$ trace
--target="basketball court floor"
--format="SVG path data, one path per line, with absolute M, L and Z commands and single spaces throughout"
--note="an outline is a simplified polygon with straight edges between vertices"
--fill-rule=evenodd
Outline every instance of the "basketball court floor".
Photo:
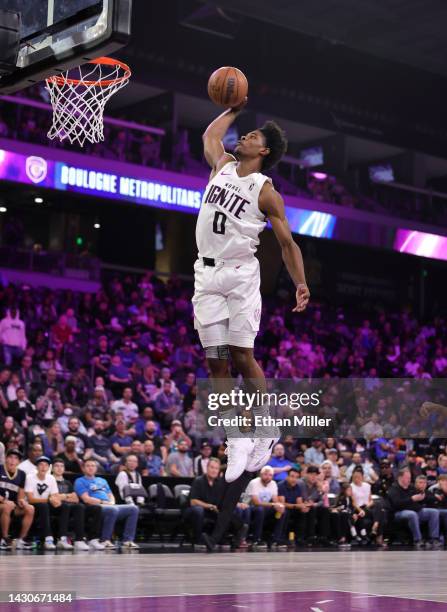
M 92 553 L 77 555 L 70 553 L 35 555 L 28 553 L 12 555 L 7 553 L 0 556 L 0 587 L 3 602 L 7 592 L 73 591 L 77 596 L 72 604 L 22 604 L 0 603 L 0 611 L 48 612 L 59 609 L 81 612 L 121 611 L 126 612 L 167 612 L 255 610 L 259 612 L 368 612 L 447 611 L 446 553 L 442 551 L 350 551 L 346 552 L 303 552 L 190 554 Z

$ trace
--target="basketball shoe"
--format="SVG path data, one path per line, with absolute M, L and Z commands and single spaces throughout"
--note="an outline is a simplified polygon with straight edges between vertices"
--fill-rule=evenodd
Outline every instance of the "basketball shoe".
M 249 454 L 245 469 L 250 472 L 256 472 L 266 465 L 271 456 L 273 448 L 280 438 L 280 432 L 271 432 L 276 437 L 263 437 L 255 438 L 254 445 L 251 453 Z
M 228 459 L 227 468 L 225 474 L 225 478 L 226 482 L 230 483 L 236 480 L 247 468 L 246 466 L 250 455 L 253 451 L 255 446 L 255 439 L 246 437 L 248 438 L 227 438 L 225 453 Z

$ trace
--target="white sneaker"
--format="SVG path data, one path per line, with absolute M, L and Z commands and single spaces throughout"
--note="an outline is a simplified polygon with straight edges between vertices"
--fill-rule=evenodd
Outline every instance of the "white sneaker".
M 104 544 L 99 541 L 99 539 L 93 539 L 89 541 L 89 548 L 95 550 L 104 550 L 105 548 Z
M 31 550 L 34 548 L 34 544 L 30 542 L 24 540 L 20 538 L 18 538 L 15 543 L 15 546 L 16 550 Z
M 67 539 L 62 539 L 62 538 L 58 540 L 57 545 L 57 549 L 64 550 L 73 550 L 73 545 L 69 543 Z
M 122 544 L 123 549 L 124 548 L 135 549 L 139 549 L 139 545 L 132 541 L 127 541 Z
M 252 472 L 257 472 L 268 462 L 271 456 L 273 447 L 279 439 L 279 437 L 272 438 L 255 438 L 254 447 L 248 458 L 245 470 Z
M 250 453 L 252 453 L 255 444 L 255 440 L 251 438 L 229 438 L 226 442 L 226 446 L 225 453 L 228 458 L 227 468 L 225 474 L 225 480 L 229 483 L 235 481 L 245 470 Z
M 46 539 L 44 543 L 44 550 L 51 551 L 52 551 L 56 550 L 56 546 L 55 546 L 53 538 L 48 538 L 50 539 Z
M 115 544 L 111 541 L 110 540 L 106 540 L 102 542 L 102 543 L 105 549 L 114 549 L 116 548 Z
M 77 551 L 89 551 L 90 549 L 88 544 L 82 540 L 78 541 L 75 541 L 74 546 L 74 550 Z

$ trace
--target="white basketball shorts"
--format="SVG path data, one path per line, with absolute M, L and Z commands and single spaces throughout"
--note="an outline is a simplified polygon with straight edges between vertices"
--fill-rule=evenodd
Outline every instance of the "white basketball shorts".
M 195 292 L 192 300 L 194 311 L 194 326 L 197 330 L 203 347 L 227 345 L 252 348 L 259 328 L 262 304 L 260 290 L 260 284 L 259 261 L 254 258 L 248 262 L 239 264 L 224 262 L 217 260 L 215 266 L 205 266 L 202 259 L 197 260 L 194 267 L 195 275 Z

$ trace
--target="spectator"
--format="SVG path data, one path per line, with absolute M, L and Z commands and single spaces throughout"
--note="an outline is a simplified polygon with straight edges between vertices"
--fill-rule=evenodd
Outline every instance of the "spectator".
M 431 499 L 431 506 L 435 508 L 439 513 L 440 527 L 443 531 L 444 541 L 444 547 L 447 548 L 447 474 L 441 474 L 438 478 L 437 484 L 431 488 L 431 493 L 433 496 Z
M 5 414 L 6 416 L 11 415 L 16 422 L 20 424 L 22 428 L 26 430 L 29 424 L 33 423 L 35 412 L 35 406 L 31 403 L 27 397 L 26 391 L 24 387 L 19 386 L 16 391 L 16 399 L 9 402 L 8 408 Z
M 112 452 L 112 442 L 109 436 L 105 435 L 105 425 L 103 421 L 97 418 L 94 425 L 94 434 L 89 439 L 93 451 L 91 457 L 96 460 L 105 471 L 109 471 L 111 466 L 119 461 L 119 458 Z
M 5 317 L 0 322 L 0 342 L 3 346 L 4 364 L 9 367 L 14 363 L 18 363 L 22 356 L 27 346 L 26 331 L 25 323 L 20 318 L 19 313 L 16 307 L 12 307 L 11 309 L 7 309 Z
M 328 493 L 338 496 L 340 489 L 340 485 L 337 479 L 332 476 L 332 464 L 330 460 L 325 460 L 320 466 L 322 481 L 326 481 L 328 485 Z
M 177 450 L 170 453 L 167 458 L 166 465 L 166 471 L 168 476 L 183 477 L 193 477 L 193 463 L 188 453 L 188 442 L 183 439 L 179 439 L 177 446 Z
M 129 387 L 125 387 L 122 394 L 122 398 L 113 402 L 111 408 L 114 413 L 121 413 L 126 423 L 135 423 L 139 415 L 138 411 L 138 407 L 132 400 L 133 390 Z
M 421 527 L 421 523 L 428 523 L 430 542 L 430 546 L 435 548 L 439 547 L 439 515 L 435 509 L 422 507 L 425 499 L 425 493 L 417 490 L 411 483 L 411 472 L 408 467 L 404 467 L 399 470 L 397 482 L 393 484 L 388 493 L 388 497 L 395 520 L 406 522 L 413 536 L 413 543 L 415 548 L 420 549 L 424 548 L 424 544 L 422 540 Z
M 141 472 L 140 473 L 138 464 L 139 462 L 137 454 L 131 452 L 125 457 L 124 464 L 124 469 L 120 472 L 116 478 L 115 483 L 118 489 L 121 500 L 126 504 L 143 505 L 145 501 L 144 491 Z M 130 488 L 129 487 L 142 489 L 142 495 L 138 496 L 126 494 L 126 488 Z
M 79 419 L 75 416 L 71 416 L 68 421 L 68 429 L 65 438 L 69 437 L 76 439 L 76 453 L 83 461 L 91 456 L 93 451 L 91 445 L 89 438 L 85 433 L 81 433 L 80 428 L 81 423 Z
M 195 476 L 200 476 L 206 473 L 208 464 L 210 460 L 212 449 L 211 445 L 207 442 L 203 442 L 201 446 L 200 453 L 193 461 L 193 470 Z M 219 466 L 220 468 L 220 461 Z
M 261 548 L 265 547 L 262 537 L 264 526 L 267 521 L 274 522 L 272 546 L 279 548 L 284 548 L 284 531 L 286 515 L 285 510 L 285 505 L 279 500 L 277 483 L 273 479 L 274 472 L 272 466 L 265 466 L 261 469 L 260 476 L 250 481 L 246 490 L 246 493 L 250 498 L 252 509 L 253 537 L 253 548 Z
M 312 446 L 305 450 L 304 457 L 306 464 L 310 465 L 319 466 L 325 459 L 323 451 L 323 444 L 321 440 L 316 437 L 312 442 Z
M 133 439 L 131 436 L 126 433 L 126 429 L 125 422 L 121 419 L 116 421 L 115 426 L 116 431 L 114 435 L 110 438 L 111 445 L 113 453 L 118 457 L 120 457 L 130 452 Z
M 18 468 L 22 471 L 27 475 L 32 473 L 36 473 L 37 469 L 37 459 L 42 456 L 43 450 L 42 444 L 40 442 L 32 444 L 29 450 L 28 457 L 25 461 L 23 461 L 19 464 Z
M 16 449 L 11 449 L 7 451 L 4 465 L 0 465 L 0 519 L 1 531 L 0 550 L 10 550 L 12 546 L 12 542 L 9 531 L 11 520 L 11 515 L 21 518 L 21 525 L 19 537 L 16 541 L 16 549 L 21 550 L 28 550 L 33 547 L 26 539 L 34 518 L 34 507 L 27 502 L 24 489 L 25 485 L 26 475 L 23 471 L 18 468 L 21 457 L 20 451 Z
M 172 419 L 176 419 L 180 411 L 180 394 L 175 390 L 173 390 L 173 381 L 169 380 L 164 380 L 163 383 L 162 390 L 156 395 L 154 405 L 157 417 L 159 417 L 165 427 Z
M 143 446 L 144 450 L 144 455 L 146 463 L 145 475 L 152 476 L 160 476 L 164 475 L 164 465 L 162 459 L 159 455 L 155 453 L 155 448 L 154 444 L 152 440 L 149 439 L 145 441 Z
M 225 491 L 224 482 L 219 476 L 220 468 L 220 462 L 215 458 L 211 458 L 207 465 L 206 473 L 195 478 L 192 485 L 189 497 L 190 501 L 190 507 L 185 509 L 184 514 L 185 521 L 191 525 L 193 530 L 193 542 L 198 545 L 202 538 L 206 541 L 206 537 L 202 535 L 204 531 L 205 527 L 211 529 L 216 523 Z M 239 532 L 242 526 L 236 511 L 234 511 L 230 525 L 234 531 Z M 236 539 L 238 544 L 241 536 L 237 534 Z
M 318 467 L 314 465 L 309 465 L 303 477 L 297 482 L 300 489 L 300 495 L 297 502 L 299 512 L 297 530 L 308 543 L 312 544 L 317 541 L 317 527 L 318 529 L 318 534 L 323 543 L 328 543 L 330 530 L 330 518 L 329 507 L 323 503 L 323 493 L 319 485 L 318 480 L 320 471 Z
M 114 549 L 116 546 L 112 542 L 112 537 L 115 525 L 117 521 L 124 520 L 123 548 L 134 549 L 139 548 L 135 541 L 135 535 L 139 511 L 137 506 L 133 505 L 117 505 L 114 497 L 106 480 L 96 476 L 97 466 L 96 460 L 89 459 L 85 462 L 84 469 L 84 476 L 76 479 L 74 486 L 75 491 L 82 501 L 87 505 L 100 505 L 103 517 L 102 541 L 106 549 Z
M 352 463 L 348 467 L 345 472 L 345 478 L 347 481 L 351 481 L 353 472 L 358 466 L 362 468 L 365 481 L 372 484 L 378 480 L 378 477 L 373 468 L 373 465 L 369 462 L 363 462 L 361 453 L 355 452 L 352 456 Z
M 274 473 L 274 480 L 278 482 L 286 479 L 288 471 L 292 468 L 292 463 L 285 458 L 285 449 L 282 444 L 278 443 L 273 449 L 273 454 L 268 463 L 273 469 Z
M 45 550 L 54 550 L 56 549 L 50 523 L 50 507 L 57 508 L 61 506 L 61 501 L 56 481 L 54 477 L 49 471 L 51 462 L 49 458 L 45 456 L 41 456 L 36 461 L 36 465 L 37 471 L 29 473 L 26 477 L 25 486 L 25 492 L 29 502 L 35 507 L 35 519 L 44 542 L 43 546 Z M 71 548 L 71 545 L 65 542 L 64 547 Z
M 58 454 L 55 458 L 63 460 L 66 472 L 72 474 L 81 474 L 83 464 L 82 460 L 78 455 L 76 450 L 77 438 L 69 435 L 65 438 L 64 443 L 64 449 L 62 453 Z
M 75 492 L 72 483 L 64 478 L 65 465 L 62 459 L 55 459 L 53 463 L 53 474 L 56 480 L 61 502 L 61 506 L 53 509 L 52 514 L 57 516 L 59 520 L 59 532 L 60 538 L 57 547 L 63 549 L 69 549 L 67 534 L 69 519 L 73 518 L 75 536 L 74 549 L 80 551 L 85 551 L 90 549 L 103 551 L 104 547 L 99 541 L 101 521 L 101 512 L 99 507 L 81 504 L 79 498 Z M 86 522 L 89 518 L 91 521 L 90 531 L 91 535 L 88 544 L 84 541 Z

